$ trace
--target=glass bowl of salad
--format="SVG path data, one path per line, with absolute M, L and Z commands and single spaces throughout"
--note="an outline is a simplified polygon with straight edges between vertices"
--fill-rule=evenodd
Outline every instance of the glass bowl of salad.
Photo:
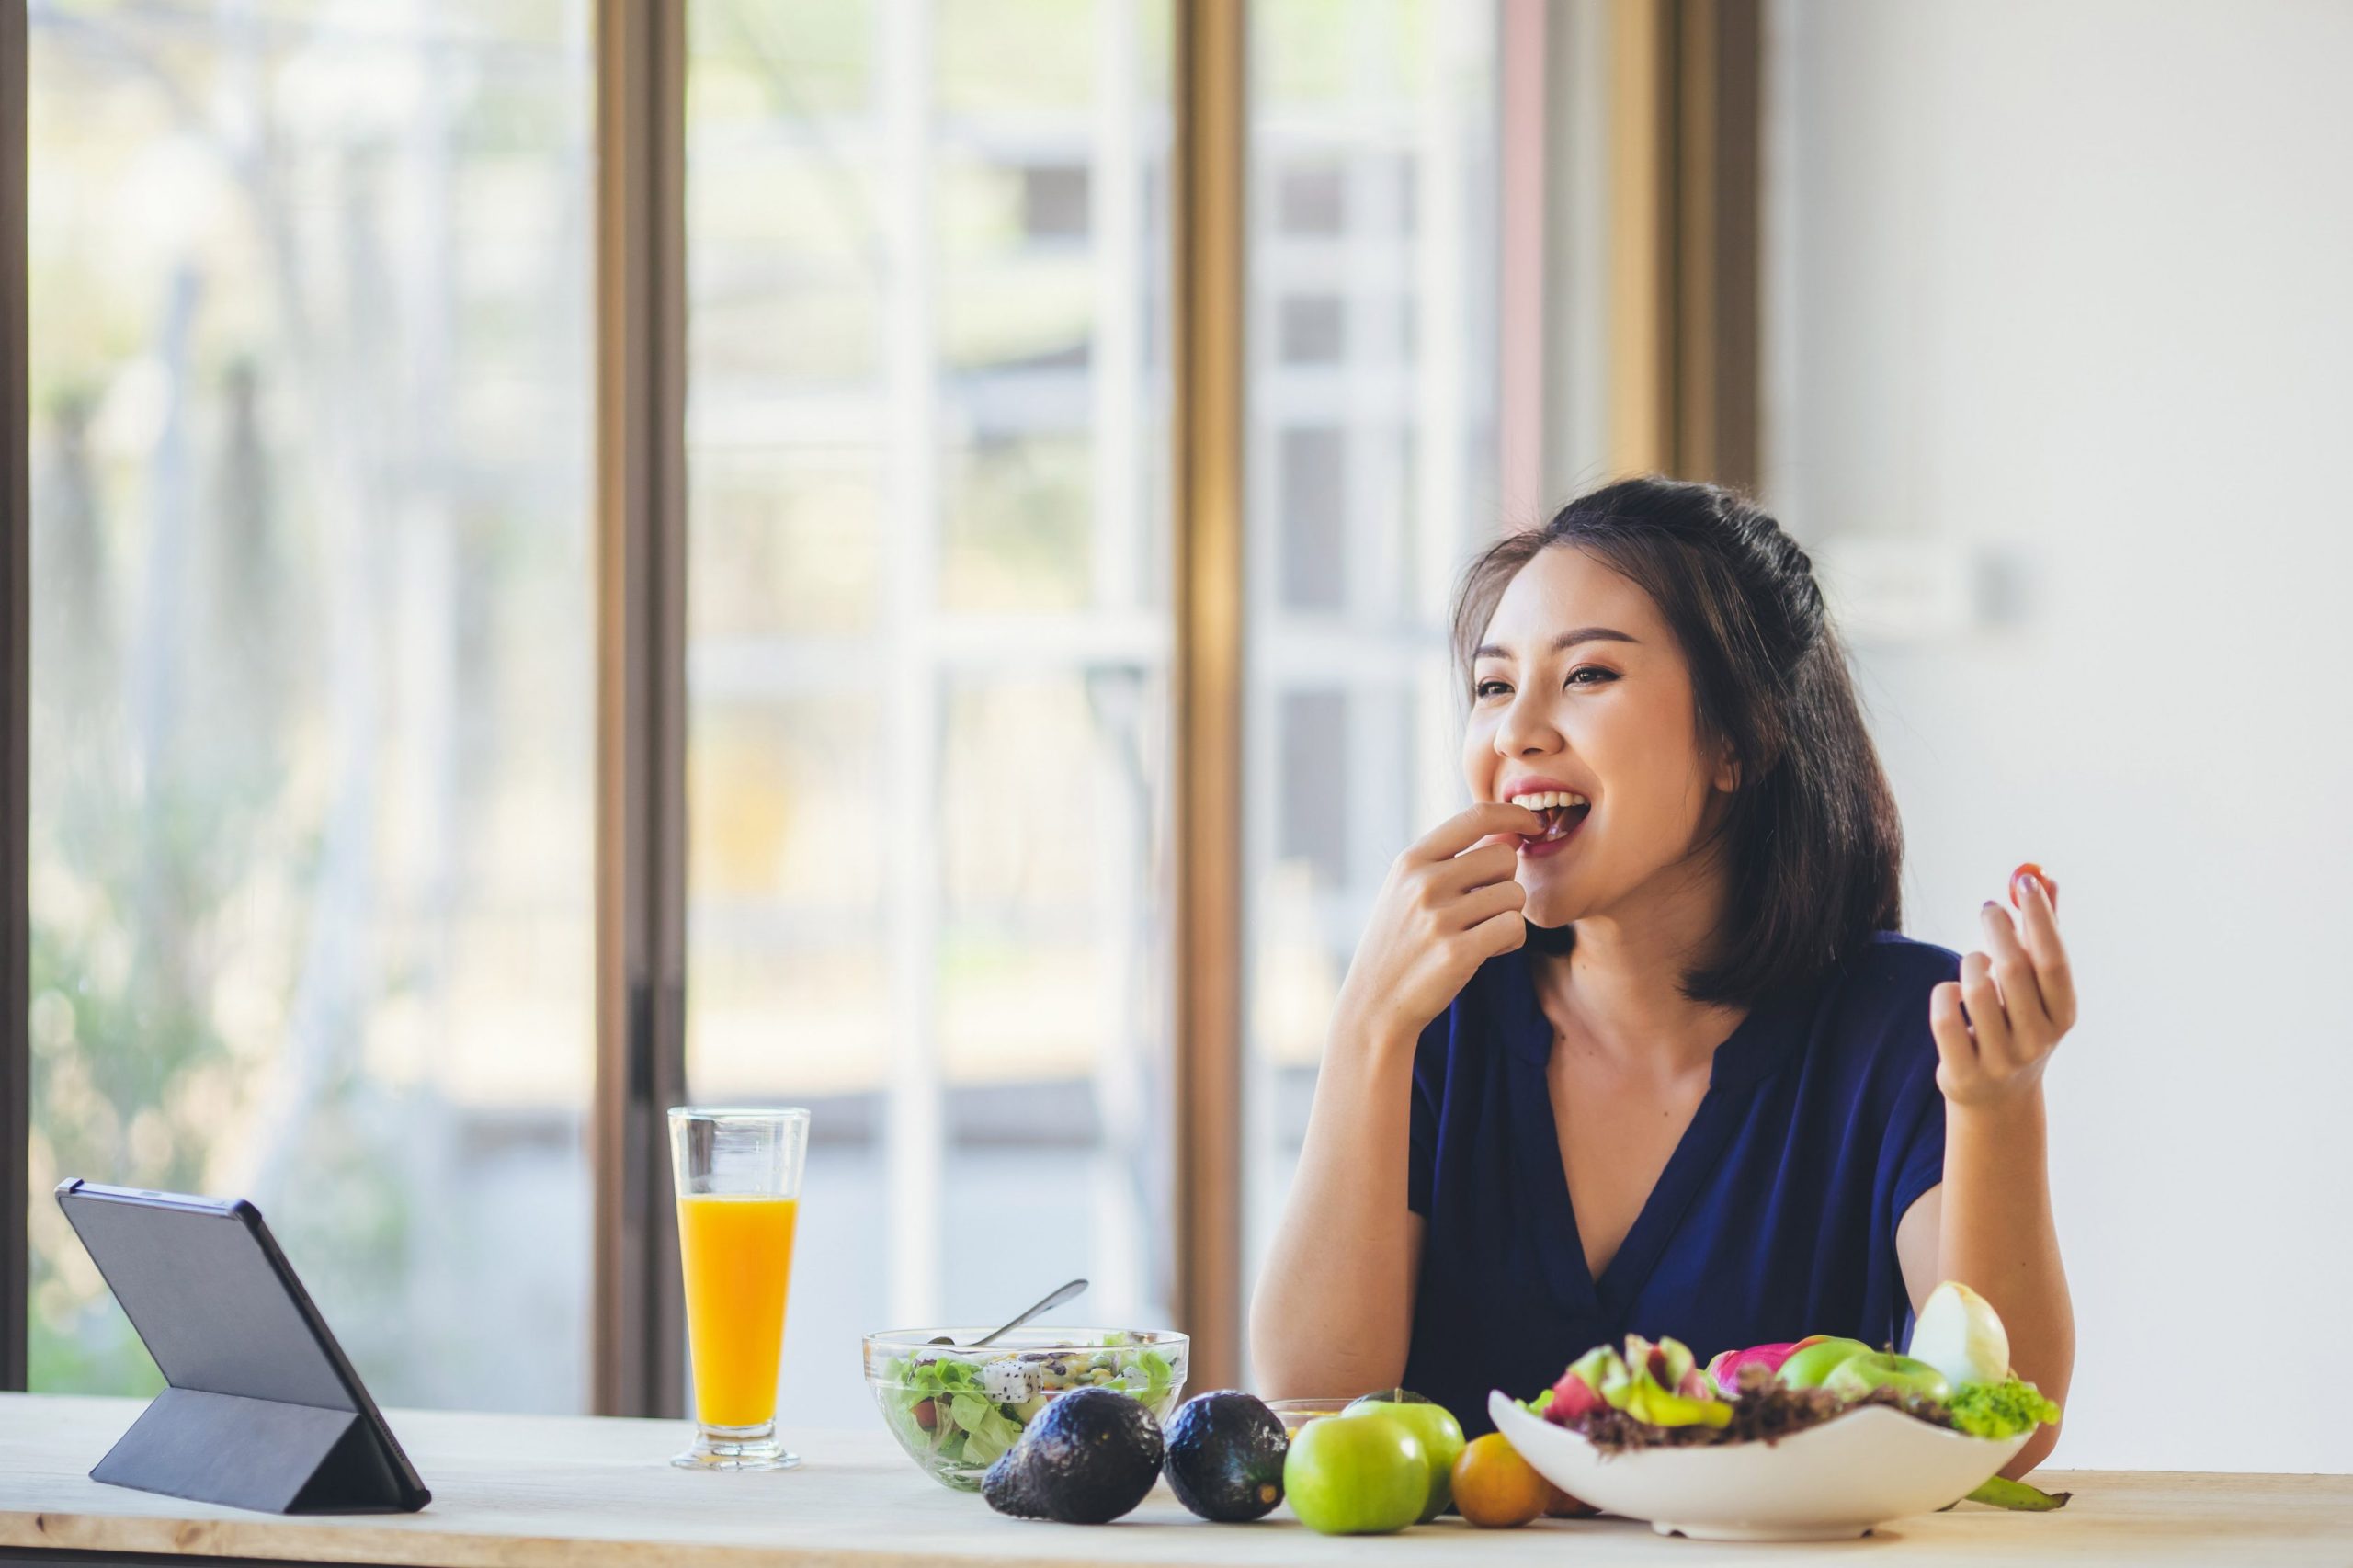
M 1017 1440 L 1024 1426 L 1059 1395 L 1078 1388 L 1105 1387 L 1133 1394 L 1164 1422 L 1176 1404 L 1187 1377 L 1189 1336 L 1176 1332 L 1039 1327 L 1014 1331 L 984 1347 L 968 1347 L 988 1326 L 898 1329 L 864 1337 L 864 1375 L 890 1430 L 920 1467 L 947 1486 L 975 1491 L 987 1466 Z

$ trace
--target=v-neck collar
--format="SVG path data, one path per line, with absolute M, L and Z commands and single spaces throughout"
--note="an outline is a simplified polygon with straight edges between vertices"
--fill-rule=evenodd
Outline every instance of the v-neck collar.
M 1714 1051 L 1708 1089 L 1625 1237 L 1597 1279 L 1586 1264 L 1559 1142 L 1547 1071 L 1554 1032 L 1537 998 L 1532 961 L 1524 950 L 1508 956 L 1516 962 L 1501 978 L 1509 995 L 1500 1016 L 1511 1046 L 1515 1177 L 1546 1230 L 1565 1239 L 1565 1244 L 1541 1248 L 1547 1285 L 1564 1307 L 1579 1314 L 1597 1312 L 1618 1331 L 1681 1221 L 1745 1118 L 1750 1087 L 1779 1067 L 1802 1037 L 1793 1025 L 1802 1012 L 1802 995 L 1786 995 L 1756 1003 Z

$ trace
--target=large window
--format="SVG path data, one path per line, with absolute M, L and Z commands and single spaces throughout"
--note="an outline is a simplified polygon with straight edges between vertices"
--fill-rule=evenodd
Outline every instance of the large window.
M 806 1102 L 815 1114 L 782 1407 L 803 1422 L 862 1422 L 870 1404 L 847 1346 L 883 1324 L 999 1319 L 1073 1275 L 1094 1282 L 1068 1321 L 1161 1322 L 1166 1317 L 1166 962 L 1168 6 L 1145 0 L 695 0 L 688 91 L 690 623 L 689 1079 L 698 1096 Z
M 550 1409 L 658 1406 L 667 1384 L 624 1331 L 663 1264 L 622 1217 L 665 1176 L 628 1134 L 647 1067 L 703 1100 L 806 1103 L 815 1113 L 783 1407 L 804 1424 L 868 1419 L 851 1343 L 878 1325 L 995 1320 L 1073 1275 L 1093 1282 L 1072 1321 L 1165 1323 L 1186 1267 L 1224 1278 L 1225 1221 L 1174 1233 L 1176 1169 L 1221 1192 L 1234 1172 L 1197 1127 L 1180 1161 L 1173 1059 L 1231 1039 L 1175 1040 L 1175 986 L 1243 979 L 1245 1278 L 1288 1187 L 1331 1001 L 1390 857 L 1460 796 L 1441 619 L 1462 555 L 1497 522 L 1498 6 L 1484 0 L 1248 0 L 1248 92 L 1201 95 L 1178 138 L 1173 80 L 1186 0 L 35 0 L 30 8 L 32 1381 L 42 1389 L 136 1390 L 154 1375 L 46 1191 L 63 1176 L 256 1197 L 372 1385 L 387 1402 Z M 1222 428 L 1223 380 L 1176 381 L 1172 216 L 1179 142 L 1207 154 L 1246 120 L 1246 197 L 1198 232 L 1245 235 L 1246 350 L 1242 842 L 1176 846 L 1174 791 L 1213 789 L 1172 756 L 1172 691 L 1232 652 L 1232 618 L 1176 614 L 1175 413 Z M 604 911 L 610 930 L 686 894 L 685 1037 L 597 968 L 597 867 L 652 901 Z M 1201 975 L 1176 975 L 1177 852 L 1243 866 L 1243 929 L 1199 929 Z M 597 582 L 597 560 L 656 560 L 684 542 L 688 613 L 634 621 L 667 581 Z M 685 484 L 668 451 L 683 316 Z M 686 778 L 663 738 L 683 655 Z M 591 1335 L 591 1234 L 610 1324 Z
M 1245 1250 L 1254 1271 L 1279 1216 L 1300 1147 L 1331 1006 L 1378 888 L 1397 851 L 1460 802 L 1460 702 L 1449 679 L 1442 629 L 1451 584 L 1471 547 L 1497 528 L 1496 435 L 1497 144 L 1495 17 L 1491 7 L 1426 0 L 1259 0 L 1252 8 L 1249 174 L 1246 808 Z
M 586 0 L 482 6 L 457 0 L 273 0 L 270 5 L 35 0 L 28 11 L 32 431 L 30 1381 L 35 1389 L 130 1392 L 155 1385 L 155 1373 L 48 1195 L 63 1176 L 256 1198 L 371 1388 L 386 1403 L 573 1409 L 584 1403 L 588 1213 L 579 1124 L 590 1092 L 592 627 L 587 564 L 591 71 Z

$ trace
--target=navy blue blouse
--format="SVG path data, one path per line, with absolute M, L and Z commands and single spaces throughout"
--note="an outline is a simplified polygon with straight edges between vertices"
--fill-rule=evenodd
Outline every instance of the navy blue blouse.
M 1912 1202 L 1940 1181 L 1945 1127 L 1927 1011 L 1930 988 L 1959 974 L 1956 953 L 1883 932 L 1838 971 L 1754 1007 L 1715 1051 L 1708 1092 L 1620 1249 L 1597 1280 L 1588 1272 L 1566 1182 L 1546 1075 L 1553 1032 L 1538 1002 L 1527 949 L 1490 960 L 1419 1039 L 1412 1097 L 1409 1205 L 1427 1220 L 1404 1385 L 1452 1409 L 1469 1434 L 1486 1431 L 1489 1390 L 1531 1398 L 1586 1348 L 1632 1334 L 1681 1339 L 1704 1361 L 1717 1351 L 1823 1333 L 1903 1346 L 1912 1316 L 1894 1244 L 1897 1223 Z

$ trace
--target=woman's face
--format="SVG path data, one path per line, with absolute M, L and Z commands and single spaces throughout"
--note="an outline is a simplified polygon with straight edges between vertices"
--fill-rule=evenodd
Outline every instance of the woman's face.
M 1512 801 L 1533 795 L 1574 795 L 1587 802 L 1544 809 L 1548 837 L 1524 841 L 1518 876 L 1528 892 L 1527 915 L 1538 926 L 1555 926 L 1610 909 L 1685 858 L 1716 821 L 1735 777 L 1729 763 L 1703 756 L 1689 669 L 1674 637 L 1647 593 L 1581 550 L 1558 546 L 1540 551 L 1506 586 L 1484 633 L 1473 665 L 1473 694 L 1462 756 L 1466 779 L 1476 801 Z

